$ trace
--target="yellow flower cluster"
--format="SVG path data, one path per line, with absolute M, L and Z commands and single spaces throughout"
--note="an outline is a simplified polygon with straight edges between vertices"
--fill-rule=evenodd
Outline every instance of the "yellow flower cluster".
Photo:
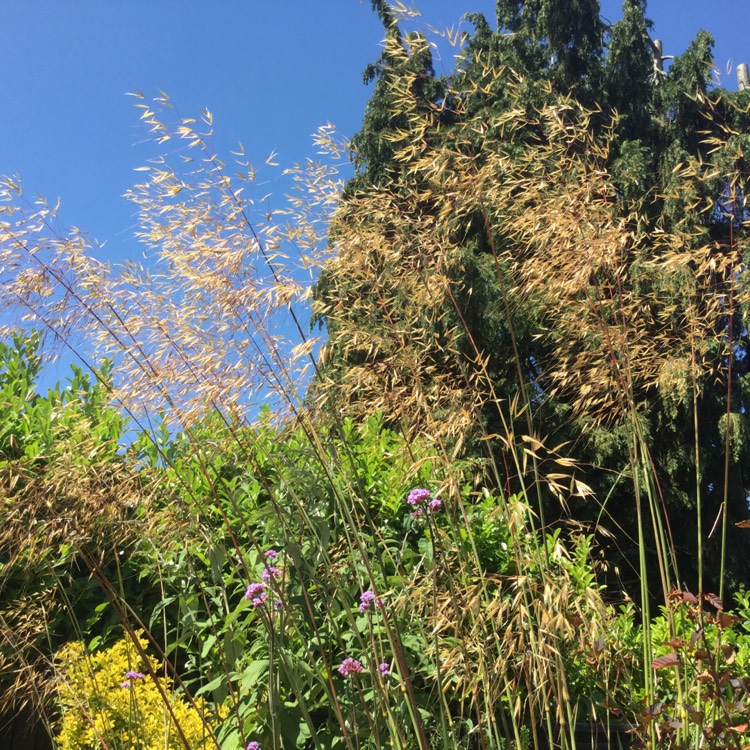
M 116 750 L 206 750 L 217 748 L 209 727 L 217 717 L 209 714 L 207 707 L 199 697 L 193 705 L 174 693 L 172 680 L 164 676 L 157 660 L 147 656 L 146 664 L 140 654 L 146 651 L 147 642 L 141 634 L 136 634 L 140 651 L 129 637 L 123 638 L 108 649 L 89 655 L 80 643 L 67 644 L 57 655 L 59 676 L 57 690 L 62 710 L 61 729 L 56 738 L 59 750 L 98 750 L 104 747 Z

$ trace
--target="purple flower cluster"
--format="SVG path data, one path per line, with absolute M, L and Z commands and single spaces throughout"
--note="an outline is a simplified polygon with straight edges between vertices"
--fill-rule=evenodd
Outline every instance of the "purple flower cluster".
M 375 600 L 375 595 L 372 591 L 368 590 L 361 594 L 360 598 L 359 611 L 363 612 L 367 610 Z
M 247 746 L 246 750 L 260 750 L 260 744 L 256 741 L 251 741 Z
M 126 680 L 121 683 L 121 687 L 125 689 L 130 688 L 133 680 L 139 680 L 144 679 L 145 675 L 143 673 L 135 671 L 128 671 L 125 676 Z
M 407 503 L 416 509 L 411 514 L 414 518 L 419 518 L 423 515 L 425 506 L 431 512 L 437 512 L 442 507 L 442 501 L 438 498 L 432 498 L 429 490 L 422 488 L 417 488 L 410 491 L 407 496 Z
M 360 661 L 347 656 L 337 670 L 343 677 L 348 678 L 351 674 L 360 673 L 363 671 L 363 667 Z
M 268 603 L 269 595 L 267 588 L 270 587 L 277 593 L 275 586 L 275 580 L 283 574 L 280 568 L 270 564 L 266 564 L 261 575 L 262 582 L 254 582 L 248 585 L 245 595 L 245 599 L 251 601 L 255 607 L 260 607 Z M 264 560 L 271 562 L 277 559 L 279 553 L 273 549 L 269 549 L 263 553 Z M 274 609 L 280 609 L 283 605 L 282 599 L 276 599 L 273 603 Z
M 417 488 L 410 491 L 407 497 L 407 504 L 414 506 L 421 506 L 427 499 L 431 497 L 429 490 L 422 488 Z
M 281 571 L 278 567 L 272 566 L 266 566 L 262 574 L 262 580 L 267 582 L 276 577 L 281 575 Z
M 390 675 L 390 664 L 384 662 L 379 665 L 379 670 L 382 677 L 386 677 L 386 676 Z
M 255 607 L 261 607 L 267 600 L 268 596 L 265 590 L 266 587 L 264 583 L 255 582 L 248 585 L 245 595 L 245 599 L 251 601 Z
M 361 594 L 360 598 L 359 609 L 360 612 L 365 612 L 373 604 L 378 607 L 382 607 L 385 606 L 385 602 L 381 599 L 377 599 L 375 594 L 370 589 Z

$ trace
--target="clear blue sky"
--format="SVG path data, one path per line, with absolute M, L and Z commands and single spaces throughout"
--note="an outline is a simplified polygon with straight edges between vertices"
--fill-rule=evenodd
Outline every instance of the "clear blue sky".
M 94 240 L 107 242 L 102 261 L 139 257 L 141 249 L 134 239 L 133 207 L 121 197 L 138 176 L 133 170 L 154 154 L 128 92 L 138 89 L 153 97 L 159 88 L 167 92 L 183 116 L 194 116 L 204 107 L 214 113 L 215 147 L 224 156 L 241 140 L 251 160 L 260 165 L 274 149 L 283 167 L 311 156 L 310 134 L 329 120 L 346 137 L 357 131 L 371 89 L 361 83 L 364 66 L 378 58 L 383 31 L 367 0 L 41 0 L 0 0 L 0 174 L 19 174 L 28 194 L 44 194 L 52 203 L 61 198 L 61 226 L 83 228 Z M 665 54 L 681 54 L 699 29 L 706 28 L 716 37 L 715 60 L 730 88 L 736 87 L 733 70 L 738 62 L 750 61 L 750 0 L 650 0 L 648 14 L 654 22 L 653 37 L 663 39 Z M 457 25 L 465 12 L 479 11 L 494 23 L 494 0 L 415 0 L 423 15 L 418 23 L 440 26 Z M 602 0 L 602 15 L 612 23 L 620 17 L 621 0 Z M 271 174 L 273 181 L 262 189 L 280 196 L 287 185 Z M 450 52 L 435 65 L 440 73 L 453 68 Z M 66 377 L 67 364 L 46 372 L 47 378 Z
M 145 134 L 126 92 L 139 88 L 149 96 L 159 87 L 168 93 L 186 117 L 204 106 L 214 113 L 220 147 L 230 148 L 241 139 L 251 157 L 260 162 L 275 148 L 283 165 L 299 160 L 310 154 L 309 135 L 323 122 L 332 121 L 341 133 L 350 135 L 357 130 L 370 90 L 362 85 L 361 70 L 378 56 L 382 30 L 367 0 L 181 0 L 74 0 L 6 0 L 0 4 L 0 174 L 20 174 L 27 191 L 62 199 L 62 222 L 87 230 L 97 240 L 110 240 L 110 255 L 137 253 L 132 234 L 131 208 L 120 197 L 136 178 L 132 170 L 151 154 L 143 142 Z M 651 0 L 648 11 L 667 54 L 680 54 L 699 28 L 708 28 L 717 39 L 716 62 L 723 73 L 728 62 L 750 61 L 750 1 Z M 494 21 L 494 0 L 419 0 L 424 22 L 443 25 L 457 23 L 464 12 L 479 10 Z M 604 0 L 602 14 L 612 22 L 620 16 L 619 0 Z M 450 58 L 438 64 L 450 70 Z

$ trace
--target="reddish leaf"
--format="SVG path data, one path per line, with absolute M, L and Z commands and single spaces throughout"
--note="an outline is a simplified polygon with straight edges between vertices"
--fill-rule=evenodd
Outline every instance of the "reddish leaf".
M 720 611 L 724 609 L 722 600 L 716 595 L 712 593 L 704 594 L 704 598 L 716 609 Z
M 732 645 L 728 644 L 724 644 L 721 646 L 721 650 L 727 665 L 731 665 L 734 661 L 736 657 L 736 653 L 735 649 Z
M 659 657 L 653 660 L 652 665 L 652 669 L 657 669 L 674 666 L 681 664 L 681 658 L 677 653 L 673 652 L 665 656 Z
M 685 703 L 684 706 L 690 720 L 695 724 L 702 725 L 705 718 L 704 712 L 693 707 Z
M 695 646 L 696 642 L 702 637 L 704 630 L 703 628 L 699 628 L 699 629 L 693 632 L 691 636 L 689 644 L 691 649 Z
M 741 622 L 742 618 L 735 615 L 730 614 L 723 612 L 719 615 L 718 622 L 722 628 L 731 627 L 734 623 Z

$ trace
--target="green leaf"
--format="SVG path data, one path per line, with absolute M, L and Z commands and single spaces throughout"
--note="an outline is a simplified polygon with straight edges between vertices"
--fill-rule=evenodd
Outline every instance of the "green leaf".
M 251 662 L 243 671 L 239 682 L 241 692 L 247 692 L 254 691 L 267 672 L 269 664 L 269 659 L 262 659 Z
M 206 639 L 203 645 L 201 652 L 201 658 L 204 659 L 206 658 L 214 645 L 216 641 L 216 637 L 214 634 L 210 634 Z
M 194 697 L 197 697 L 208 692 L 211 692 L 220 688 L 224 683 L 225 679 L 226 679 L 224 675 L 220 675 L 205 685 L 200 688 L 194 693 Z

